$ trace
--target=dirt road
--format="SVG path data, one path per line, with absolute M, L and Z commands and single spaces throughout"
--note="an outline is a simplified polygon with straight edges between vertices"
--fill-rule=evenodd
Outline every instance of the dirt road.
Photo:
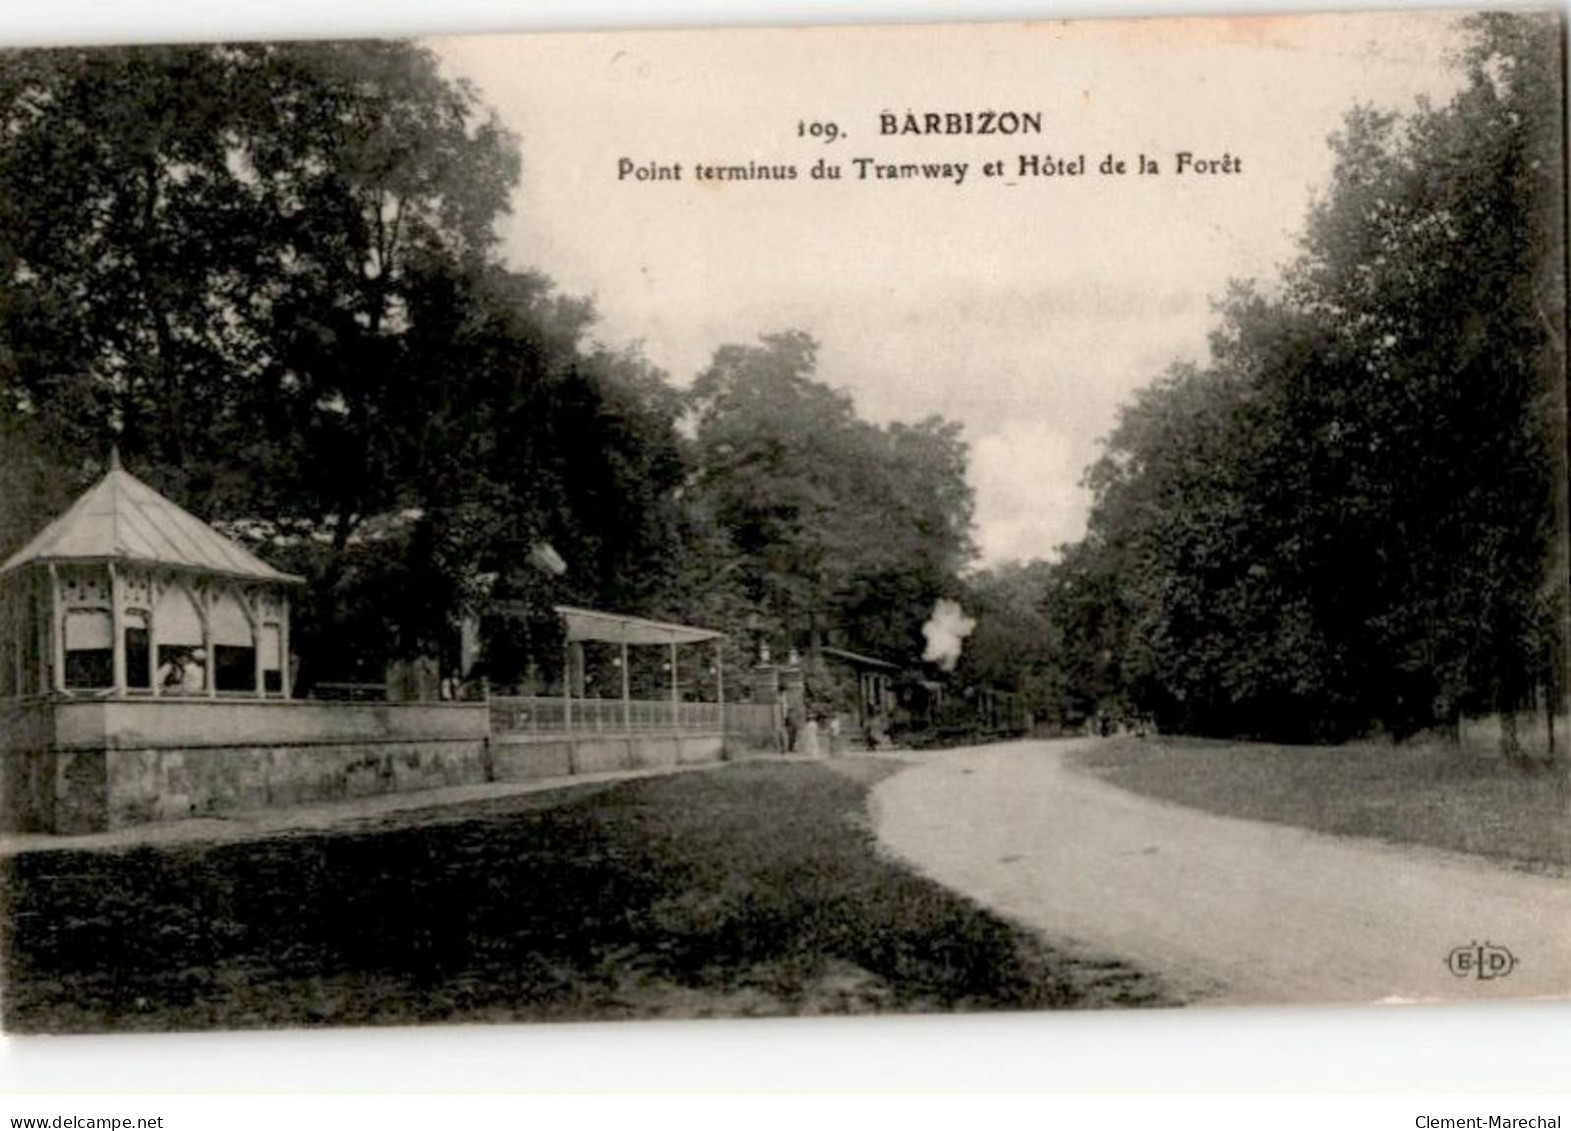
M 880 842 L 933 878 L 1052 938 L 1074 941 L 1137 963 L 1197 1001 L 1292 1003 L 1571 996 L 1571 880 L 1528 875 L 1465 857 L 1323 835 L 1278 825 L 1215 816 L 1130 794 L 1065 765 L 1065 756 L 1084 740 L 1061 740 L 936 753 L 874 789 L 873 814 Z M 1454 948 L 1478 943 L 1504 945 L 1518 960 L 1508 977 L 1454 976 L 1447 960 Z

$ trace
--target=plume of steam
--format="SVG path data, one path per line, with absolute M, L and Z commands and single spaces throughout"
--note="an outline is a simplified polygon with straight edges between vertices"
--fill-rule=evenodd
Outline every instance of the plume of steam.
M 959 603 L 947 598 L 936 601 L 932 614 L 921 630 L 927 642 L 923 657 L 925 661 L 937 663 L 946 672 L 952 671 L 959 660 L 964 639 L 975 629 L 977 621 L 966 615 Z

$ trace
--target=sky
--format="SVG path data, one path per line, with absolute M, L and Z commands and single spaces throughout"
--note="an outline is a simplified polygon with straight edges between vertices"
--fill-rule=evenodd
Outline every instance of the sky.
M 981 565 L 1046 556 L 1082 535 L 1090 498 L 1079 482 L 1125 400 L 1177 360 L 1204 361 L 1214 306 L 1231 278 L 1271 279 L 1292 256 L 1307 206 L 1331 175 L 1327 139 L 1355 103 L 1407 110 L 1420 95 L 1443 102 L 1459 81 L 1445 60 L 1457 44 L 1456 12 L 1287 16 L 430 39 L 449 74 L 469 79 L 519 141 L 524 172 L 501 231 L 508 261 L 548 273 L 565 293 L 592 296 L 600 316 L 595 336 L 614 347 L 635 343 L 679 385 L 689 382 L 719 345 L 795 327 L 820 341 L 819 378 L 851 392 L 861 414 L 880 423 L 939 414 L 962 423 L 969 443 Z M 1043 128 L 1037 136 L 883 136 L 881 114 L 991 110 L 1039 113 Z M 859 180 L 856 157 L 884 164 L 966 162 L 965 179 Z M 698 181 L 696 165 L 795 164 L 795 181 Z M 1019 155 L 1086 160 L 1086 176 L 1020 177 Z M 1241 172 L 1177 175 L 1177 152 L 1234 160 Z M 682 165 L 680 180 L 619 177 L 624 157 L 636 167 Z M 799 123 L 833 122 L 844 135 L 831 143 L 799 135 Z M 807 176 L 819 157 L 843 169 L 837 182 Z M 1108 153 L 1130 167 L 1122 177 L 1096 174 Z M 1158 162 L 1160 176 L 1134 173 L 1140 153 Z M 988 161 L 1003 161 L 1004 176 L 982 176 Z

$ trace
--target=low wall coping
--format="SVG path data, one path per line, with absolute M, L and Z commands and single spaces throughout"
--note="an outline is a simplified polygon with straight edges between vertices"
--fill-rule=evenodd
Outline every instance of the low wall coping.
M 99 749 L 199 748 L 255 746 L 336 746 L 358 743 L 376 744 L 482 740 L 490 737 L 487 703 L 419 702 L 404 703 L 161 697 L 154 699 L 53 700 L 50 705 L 54 716 L 54 750 Z

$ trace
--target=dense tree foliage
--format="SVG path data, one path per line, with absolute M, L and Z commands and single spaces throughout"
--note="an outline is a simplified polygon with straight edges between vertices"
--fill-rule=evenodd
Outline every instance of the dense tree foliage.
M 443 78 L 432 53 L 407 43 L 233 45 L 9 52 L 0 61 L 0 410 L 0 547 L 10 551 L 101 470 L 111 442 L 153 486 L 311 581 L 295 608 L 304 678 L 378 678 L 387 657 L 452 652 L 457 615 L 485 608 L 493 672 L 509 680 L 558 645 L 551 606 L 559 601 L 708 622 L 732 630 L 737 661 L 758 634 L 801 646 L 832 631 L 861 647 L 907 655 L 926 609 L 969 558 L 970 496 L 958 427 L 936 420 L 879 429 L 858 418 L 848 398 L 814 379 L 814 343 L 794 332 L 753 347 L 724 347 L 687 395 L 638 354 L 594 343 L 590 305 L 555 293 L 545 276 L 504 267 L 495 240 L 521 166 L 514 143 L 466 85 Z M 532 567 L 547 545 L 565 570 Z
M 1019 694 L 1034 708 L 1063 704 L 1077 689 L 1069 683 L 1069 668 L 1064 662 L 1063 622 L 1051 615 L 1046 593 L 1059 572 L 1046 562 L 1034 561 L 1026 563 L 1010 562 L 967 576 L 961 596 L 963 609 L 977 622 L 973 631 L 964 640 L 956 677 L 963 686 L 981 686 Z
M 913 424 L 874 425 L 858 417 L 849 396 L 816 378 L 817 344 L 803 332 L 766 335 L 758 344 L 721 347 L 687 394 L 693 432 L 690 504 L 710 541 L 711 584 L 734 593 L 733 608 L 748 610 L 776 640 L 802 648 L 829 642 L 904 659 L 921 652 L 921 627 L 937 598 L 948 593 L 971 556 L 972 493 L 965 477 L 967 451 L 958 426 L 935 417 Z
M 454 613 L 484 596 L 493 573 L 518 587 L 537 583 L 514 567 L 541 541 L 556 545 L 576 566 L 559 591 L 538 594 L 635 608 L 660 581 L 675 537 L 671 500 L 683 477 L 673 393 L 641 358 L 590 346 L 588 305 L 556 295 L 542 276 L 505 270 L 495 256 L 495 222 L 504 213 L 520 167 L 514 144 L 467 86 L 443 79 L 430 52 L 403 43 L 207 46 L 6 53 L 0 68 L 0 422 L 8 448 L 0 530 L 13 547 L 100 468 L 111 441 L 153 485 L 312 580 L 297 617 L 307 674 L 373 675 L 386 655 L 430 651 L 449 636 Z
M 729 632 L 733 665 L 764 638 L 778 648 L 834 644 L 904 662 L 922 651 L 921 627 L 938 597 L 957 598 L 978 620 L 956 679 L 1020 692 L 1040 713 L 1067 725 L 1118 715 L 1194 732 L 1326 741 L 1379 730 L 1397 735 L 1561 700 L 1565 643 L 1565 240 L 1558 26 L 1529 14 L 1472 17 L 1461 94 L 1403 116 L 1356 108 L 1334 140 L 1333 180 L 1309 214 L 1298 260 L 1270 286 L 1236 285 L 1222 302 L 1207 362 L 1173 367 L 1127 404 L 1086 482 L 1095 500 L 1086 536 L 1054 561 L 969 574 L 973 502 L 959 426 L 941 419 L 873 425 L 819 367 L 817 342 L 798 330 L 722 347 L 685 391 L 638 354 L 595 343 L 591 307 L 500 261 L 495 236 L 521 167 L 514 143 L 466 86 L 442 78 L 431 53 L 405 43 L 207 46 L 0 54 L 0 549 L 10 549 L 98 472 L 111 439 L 154 485 L 311 580 L 296 623 L 308 674 L 376 676 L 385 657 L 452 651 L 456 615 L 485 607 L 493 675 L 509 681 L 558 646 L 551 605 L 563 601 L 711 624 Z M 537 569 L 545 545 L 567 567 Z
M 1087 537 L 1057 567 L 1042 597 L 1061 636 L 1059 659 L 1082 701 L 1055 704 L 1066 717 L 1095 709 L 1152 717 L 1175 730 L 1330 740 L 1379 729 L 1397 735 L 1455 723 L 1463 714 L 1513 714 L 1534 701 L 1560 703 L 1565 581 L 1555 517 L 1564 515 L 1564 251 L 1558 25 L 1528 15 L 1471 19 L 1466 88 L 1446 107 L 1421 106 L 1408 117 L 1355 109 L 1334 141 L 1333 183 L 1310 213 L 1301 256 L 1271 294 L 1240 285 L 1225 299 L 1206 367 L 1178 366 L 1128 404 L 1086 480 L 1096 500 Z

